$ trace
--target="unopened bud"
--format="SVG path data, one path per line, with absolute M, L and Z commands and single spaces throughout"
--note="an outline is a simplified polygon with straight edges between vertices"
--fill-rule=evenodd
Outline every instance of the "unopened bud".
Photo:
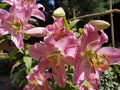
M 65 12 L 62 7 L 57 8 L 53 13 L 53 16 L 60 18 L 60 17 L 64 17 L 65 16 Z
M 93 26 L 94 26 L 95 29 L 100 30 L 106 29 L 111 25 L 109 23 L 103 20 L 92 20 L 88 23 L 91 24 Z

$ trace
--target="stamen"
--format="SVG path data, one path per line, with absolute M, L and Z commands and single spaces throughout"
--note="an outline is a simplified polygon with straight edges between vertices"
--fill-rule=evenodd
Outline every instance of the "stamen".
M 110 62 L 109 58 L 105 55 L 98 55 L 97 52 L 93 51 L 88 47 L 87 46 L 86 52 L 84 54 L 84 59 L 86 60 L 90 60 L 91 64 L 91 65 L 93 68 L 94 73 L 96 71 L 94 70 L 99 68 L 104 71 L 105 70 L 110 66 Z
M 60 55 L 61 57 L 60 51 L 56 51 L 52 52 L 50 54 L 46 55 L 46 59 L 50 62 L 53 62 L 61 60 L 60 59 Z

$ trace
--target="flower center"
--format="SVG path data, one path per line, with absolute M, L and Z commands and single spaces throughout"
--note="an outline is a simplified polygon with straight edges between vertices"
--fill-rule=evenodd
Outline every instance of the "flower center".
M 24 3 L 24 5 L 28 5 L 32 4 L 29 0 L 25 0 Z
M 109 58 L 107 56 L 99 54 L 96 52 L 87 47 L 87 48 L 84 55 L 84 59 L 86 60 L 90 60 L 91 65 L 92 65 L 94 70 L 100 68 L 101 70 L 105 70 L 109 67 L 110 63 Z
M 52 52 L 46 56 L 47 60 L 50 62 L 55 62 L 60 60 L 60 55 L 61 57 L 60 51 L 56 51 Z
M 36 80 L 33 80 L 29 82 L 31 84 L 35 86 L 30 89 L 32 90 L 37 90 L 35 89 L 40 90 L 41 90 L 41 86 L 39 84 Z
M 38 80 L 34 79 L 35 80 L 30 80 L 29 83 L 35 86 L 35 89 L 34 88 L 31 90 L 36 90 L 37 89 L 38 90 L 42 90 L 40 89 L 44 86 L 42 86 L 46 79 L 42 76 L 40 76 L 40 78 Z M 42 83 L 37 83 L 40 82 Z
M 61 56 L 60 51 L 55 51 L 46 56 L 47 60 L 51 63 L 54 64 L 56 68 L 59 68 L 60 64 L 60 62 Z
M 13 31 L 14 31 L 14 34 L 20 34 L 22 32 L 23 28 L 23 24 L 21 20 L 17 21 L 18 20 L 13 20 L 11 21 L 7 21 L 5 22 L 9 25 L 8 30 Z
M 13 20 L 12 25 L 12 27 L 11 28 L 17 31 L 16 32 L 16 33 L 20 33 L 21 32 L 23 28 L 23 24 L 21 20 L 19 21 Z
M 31 82 L 30 80 L 30 83 L 36 86 L 39 85 L 37 81 L 36 80 L 32 80 Z

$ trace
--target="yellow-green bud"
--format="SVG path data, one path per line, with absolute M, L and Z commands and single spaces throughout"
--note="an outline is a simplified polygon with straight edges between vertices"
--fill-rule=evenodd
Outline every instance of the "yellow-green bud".
M 93 26 L 94 26 L 95 29 L 100 30 L 106 29 L 111 25 L 109 23 L 103 20 L 92 20 L 88 23 L 91 24 Z
M 54 16 L 58 18 L 63 17 L 65 16 L 65 12 L 62 7 L 57 8 L 53 13 L 53 17 Z

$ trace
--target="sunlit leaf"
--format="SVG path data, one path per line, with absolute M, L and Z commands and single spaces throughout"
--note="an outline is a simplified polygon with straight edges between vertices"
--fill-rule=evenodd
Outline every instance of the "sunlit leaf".
M 25 64 L 26 68 L 30 69 L 32 65 L 32 58 L 27 56 L 25 56 L 24 55 L 23 60 Z
M 86 80 L 82 83 L 83 85 L 84 86 L 88 88 L 90 88 L 90 83 Z
M 6 7 L 7 6 L 9 5 L 5 3 L 1 3 L 3 4 L 0 4 L 0 8 L 2 8 L 2 9 Z
M 71 29 L 76 25 L 79 20 L 78 18 L 77 20 L 75 20 L 71 21 L 69 25 L 70 25 L 70 29 Z

